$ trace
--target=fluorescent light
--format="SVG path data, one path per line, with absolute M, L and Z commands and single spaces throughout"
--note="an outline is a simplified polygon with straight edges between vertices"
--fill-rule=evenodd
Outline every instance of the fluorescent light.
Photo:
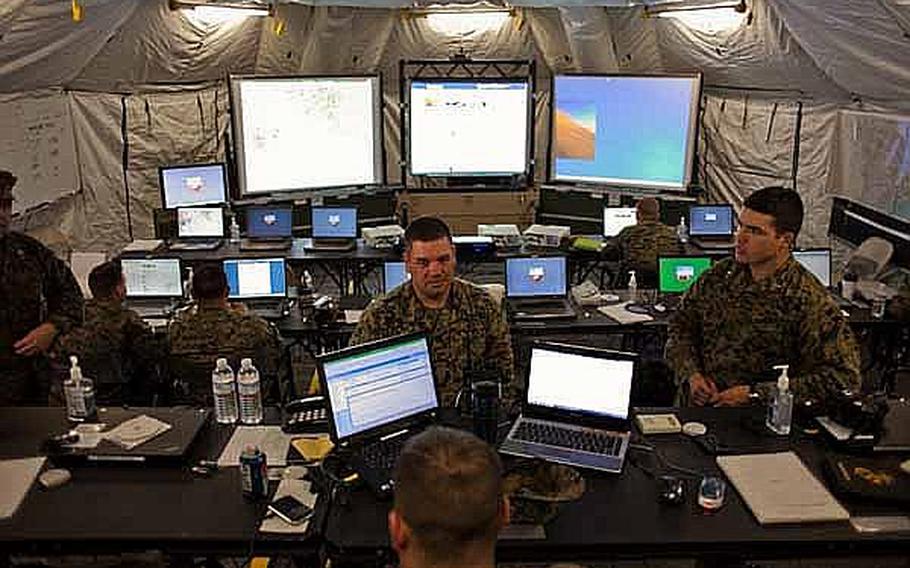
M 170 0 L 169 6 L 173 10 L 180 10 L 187 18 L 204 25 L 217 24 L 244 19 L 248 17 L 262 17 L 272 15 L 272 6 L 256 2 L 205 0 Z
M 453 11 L 439 12 L 431 12 L 426 15 L 427 23 L 433 30 L 446 35 L 464 35 L 474 32 L 482 32 L 500 29 L 511 16 L 508 10 L 498 11 L 473 11 L 457 12 Z

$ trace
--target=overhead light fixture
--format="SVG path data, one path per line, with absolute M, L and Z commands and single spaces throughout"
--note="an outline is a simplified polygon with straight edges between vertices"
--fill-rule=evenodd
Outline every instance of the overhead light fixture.
M 261 17 L 274 15 L 275 7 L 272 2 L 266 3 L 254 1 L 234 0 L 169 0 L 169 7 L 173 10 L 181 10 L 186 15 L 203 23 L 219 23 L 252 17 Z
M 506 4 L 495 4 L 488 2 L 479 2 L 474 4 L 458 5 L 432 5 L 422 8 L 407 9 L 407 14 L 413 17 L 426 17 L 427 24 L 434 30 L 445 35 L 464 35 L 474 32 L 480 32 L 499 29 L 513 16 L 513 9 Z
M 645 6 L 644 13 L 645 17 L 671 18 L 681 22 L 688 27 L 711 33 L 738 28 L 748 17 L 748 11 L 745 0 L 713 1 L 709 0 L 702 2 L 689 2 L 677 1 Z

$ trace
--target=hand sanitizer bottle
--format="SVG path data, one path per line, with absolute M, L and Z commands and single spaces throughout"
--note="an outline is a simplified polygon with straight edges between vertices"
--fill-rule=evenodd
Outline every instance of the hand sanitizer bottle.
M 235 212 L 231 217 L 231 222 L 229 230 L 229 236 L 230 242 L 236 244 L 240 242 L 240 230 L 237 218 L 237 213 Z
M 791 428 L 793 404 L 793 395 L 789 388 L 788 365 L 778 365 L 773 367 L 782 371 L 777 382 L 777 387 L 774 392 L 768 408 L 768 415 L 766 423 L 769 429 L 780 435 L 789 435 Z
M 685 220 L 685 216 L 681 216 L 679 223 L 676 230 L 677 237 L 680 243 L 685 244 L 688 240 L 688 231 Z
M 83 377 L 77 356 L 70 356 L 71 367 L 70 372 L 70 379 L 64 382 L 64 394 L 68 419 L 74 421 L 84 421 L 95 417 L 95 400 L 92 380 Z
M 630 277 L 628 283 L 629 301 L 636 304 L 639 300 L 636 275 L 635 271 L 629 271 Z

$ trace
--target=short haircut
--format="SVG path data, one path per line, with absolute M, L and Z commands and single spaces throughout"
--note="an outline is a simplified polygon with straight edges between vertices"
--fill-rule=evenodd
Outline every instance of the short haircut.
M 123 276 L 120 262 L 116 260 L 112 260 L 101 264 L 97 266 L 90 272 L 88 280 L 89 287 L 94 298 L 101 299 L 107 299 L 112 297 L 116 288 L 121 281 Z
M 409 527 L 425 553 L 433 559 L 446 559 L 469 543 L 485 540 L 495 541 L 503 490 L 501 461 L 492 447 L 468 432 L 440 427 L 431 427 L 408 441 L 397 461 L 394 478 L 395 496 L 395 509 Z
M 660 205 L 657 199 L 652 197 L 646 197 L 639 200 L 636 206 L 637 212 L 641 219 L 648 221 L 658 221 L 660 214 Z
M 772 216 L 775 229 L 778 233 L 789 232 L 793 234 L 795 240 L 799 233 L 803 221 L 804 211 L 802 200 L 797 192 L 788 188 L 777 186 L 772 186 L 756 190 L 745 199 L 743 206 L 757 212 Z
M 412 221 L 405 231 L 405 244 L 406 248 L 410 248 L 413 242 L 417 241 L 424 242 L 434 241 L 445 238 L 451 242 L 452 240 L 451 231 L 444 221 L 437 217 L 433 216 L 422 216 Z
M 226 276 L 221 265 L 215 264 L 208 264 L 200 267 L 194 272 L 192 283 L 192 294 L 195 299 L 200 300 L 221 299 L 227 291 L 228 287 Z

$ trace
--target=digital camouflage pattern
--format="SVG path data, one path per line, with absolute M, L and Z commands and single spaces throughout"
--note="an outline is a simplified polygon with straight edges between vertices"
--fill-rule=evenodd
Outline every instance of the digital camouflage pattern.
M 49 361 L 46 356 L 24 357 L 15 354 L 14 344 L 41 323 L 50 322 L 56 326 L 58 333 L 64 333 L 83 320 L 83 296 L 75 279 L 68 267 L 40 242 L 23 234 L 11 232 L 0 236 L 0 406 L 18 405 L 23 403 L 46 404 L 50 382 Z
M 125 307 L 121 301 L 90 299 L 85 302 L 85 316 L 83 325 L 74 328 L 60 338 L 55 349 L 59 365 L 69 368 L 69 355 L 78 356 L 84 376 L 94 379 L 97 403 L 106 405 L 137 404 L 148 405 L 156 377 L 155 366 L 164 353 L 163 344 L 157 341 L 150 328 L 136 312 Z
M 682 299 L 680 308 L 671 320 L 666 357 L 676 372 L 683 396 L 688 396 L 687 379 L 697 371 L 714 380 L 719 390 L 738 385 L 753 385 L 755 390 L 765 395 L 780 373 L 771 367 L 782 364 L 789 364 L 790 386 L 797 400 L 829 401 L 840 389 L 857 390 L 860 385 L 860 359 L 857 344 L 846 320 L 826 289 L 804 268 L 791 257 L 774 275 L 761 281 L 755 282 L 747 265 L 738 263 L 731 258 L 723 260 L 703 274 Z
M 240 359 L 247 357 L 251 358 L 260 375 L 263 398 L 267 398 L 271 384 L 278 376 L 280 352 L 280 342 L 277 332 L 273 326 L 260 317 L 246 312 L 242 305 L 233 305 L 229 308 L 215 307 L 196 307 L 177 315 L 168 328 L 171 374 L 186 387 L 187 392 L 177 393 L 177 401 L 208 406 L 212 404 L 211 373 L 218 358 L 223 357 L 228 360 L 235 373 L 239 370 Z
M 455 278 L 446 305 L 439 309 L 426 308 L 419 300 L 410 284 L 405 284 L 374 300 L 363 313 L 351 339 L 352 345 L 412 332 L 426 332 L 429 337 L 433 368 L 442 406 L 453 406 L 458 392 L 464 384 L 466 374 L 494 373 L 504 386 L 504 398 L 512 397 L 506 391 L 513 386 L 513 358 L 508 327 L 501 308 L 484 290 L 468 282 Z
M 640 222 L 637 224 L 623 228 L 617 236 L 607 244 L 610 256 L 618 256 L 628 270 L 634 270 L 640 274 L 650 274 L 656 276 L 658 269 L 658 257 L 662 255 L 682 254 L 684 251 L 677 239 L 675 228 L 656 222 Z

